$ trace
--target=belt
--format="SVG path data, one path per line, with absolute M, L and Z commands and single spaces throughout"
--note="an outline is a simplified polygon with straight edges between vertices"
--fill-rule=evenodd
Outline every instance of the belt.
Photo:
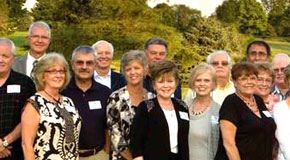
M 100 146 L 99 146 L 93 149 L 86 150 L 83 152 L 79 152 L 79 156 L 82 157 L 88 157 L 96 154 L 104 148 Z

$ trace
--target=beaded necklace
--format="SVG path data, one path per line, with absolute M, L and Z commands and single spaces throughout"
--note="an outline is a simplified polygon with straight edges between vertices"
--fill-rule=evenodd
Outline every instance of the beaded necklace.
M 258 113 L 259 111 L 259 110 L 256 103 L 254 96 L 251 96 L 250 100 L 249 100 L 245 98 L 241 95 L 237 93 L 236 94 L 244 103 L 245 101 L 246 106 L 247 105 L 249 109 L 255 113 Z

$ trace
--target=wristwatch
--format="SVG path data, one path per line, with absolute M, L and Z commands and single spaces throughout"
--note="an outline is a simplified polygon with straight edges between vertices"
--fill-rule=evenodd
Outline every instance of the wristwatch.
M 1 138 L 2 142 L 2 146 L 5 148 L 7 148 L 9 145 L 8 141 L 4 138 Z

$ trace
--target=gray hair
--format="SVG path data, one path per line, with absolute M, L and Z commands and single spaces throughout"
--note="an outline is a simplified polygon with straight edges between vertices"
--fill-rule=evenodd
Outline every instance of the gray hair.
M 44 80 L 44 73 L 50 68 L 56 65 L 59 65 L 63 67 L 65 71 L 65 81 L 63 85 L 60 90 L 64 89 L 68 84 L 70 80 L 70 75 L 69 66 L 63 55 L 62 55 L 58 53 L 49 53 L 44 56 L 44 57 L 40 59 L 40 61 L 33 67 L 31 75 L 32 75 L 32 79 L 34 80 L 36 87 L 38 91 L 44 90 L 45 85 Z
M 15 47 L 15 44 L 13 43 L 14 42 L 7 38 L 0 38 L 0 44 L 9 45 L 11 47 L 11 51 L 12 55 L 15 55 L 15 49 L 16 51 Z
M 75 60 L 75 58 L 78 53 L 87 54 L 92 54 L 94 56 L 94 60 L 96 60 L 96 57 L 95 50 L 91 47 L 87 45 L 81 45 L 76 48 L 74 50 L 72 54 L 72 58 L 70 59 Z
M 232 66 L 232 60 L 227 51 L 223 50 L 217 50 L 219 51 L 215 51 L 208 55 L 206 60 L 207 64 L 211 64 L 213 60 L 214 57 L 220 55 L 226 56 L 230 69 Z
M 114 48 L 112 44 L 107 41 L 104 40 L 100 40 L 98 41 L 92 45 L 92 47 L 96 52 L 97 55 L 98 53 L 99 52 L 95 49 L 100 45 L 103 44 L 103 43 L 109 46 L 111 54 L 113 55 L 114 53 Z
M 158 45 L 163 45 L 166 49 L 166 53 L 168 49 L 168 45 L 166 41 L 160 38 L 152 38 L 148 39 L 145 43 L 144 48 L 146 51 L 148 49 L 150 45 L 155 45 L 153 44 Z
M 147 64 L 148 66 L 147 58 L 144 52 L 145 51 L 135 50 L 131 50 L 129 51 L 124 54 L 123 55 L 121 59 L 121 71 L 124 76 L 125 71 L 125 67 L 131 62 L 134 60 L 138 60 L 141 64 L 145 70 L 146 72 L 147 70 Z
M 33 23 L 32 23 L 29 28 L 28 32 L 28 36 L 30 37 L 32 33 L 32 30 L 36 27 L 42 28 L 46 30 L 48 33 L 48 37 L 51 38 L 51 30 L 48 24 L 43 21 L 38 21 Z
M 290 63 L 284 70 L 284 81 L 287 85 L 290 85 Z M 289 87 L 290 86 L 288 86 L 288 87 Z
M 277 59 L 282 59 L 288 61 L 290 64 L 290 59 L 289 55 L 288 55 L 284 53 L 280 53 L 276 54 L 273 58 L 272 63 L 272 67 Z

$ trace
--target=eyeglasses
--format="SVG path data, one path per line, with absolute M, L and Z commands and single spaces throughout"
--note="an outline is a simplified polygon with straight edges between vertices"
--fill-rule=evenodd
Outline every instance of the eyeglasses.
M 57 74 L 57 73 L 61 74 L 65 74 L 66 72 L 66 70 L 46 70 L 48 71 L 44 71 L 51 74 Z
M 82 65 L 86 64 L 86 66 L 93 66 L 95 64 L 94 61 L 86 61 L 79 60 L 75 61 L 75 64 L 79 66 L 84 66 Z
M 214 66 L 216 66 L 221 65 L 225 67 L 228 66 L 229 63 L 227 61 L 217 62 L 218 61 L 210 63 Z
M 38 41 L 38 39 L 45 40 L 49 40 L 49 38 L 50 37 L 46 36 L 33 35 L 31 36 L 30 37 L 35 40 L 37 39 Z
M 273 69 L 275 73 L 279 73 L 279 71 L 282 72 L 284 71 L 285 67 L 281 67 L 283 68 L 277 68 Z
M 265 82 L 267 84 L 272 84 L 272 78 L 264 78 L 258 77 L 257 80 L 258 83 L 264 83 Z
M 166 52 L 161 52 L 153 51 L 149 51 L 150 54 L 153 55 L 165 56 L 166 54 Z
M 257 77 L 256 76 L 252 76 L 248 77 L 249 76 L 244 76 L 240 78 L 237 79 L 242 82 L 247 82 L 252 81 L 250 82 L 255 81 L 257 80 Z

